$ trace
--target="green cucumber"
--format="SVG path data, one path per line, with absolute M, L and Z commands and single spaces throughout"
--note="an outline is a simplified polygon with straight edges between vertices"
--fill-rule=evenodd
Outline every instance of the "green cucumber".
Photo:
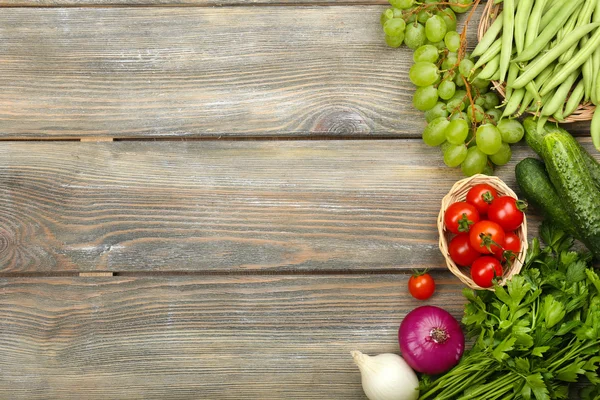
M 563 230 L 573 236 L 578 237 L 570 218 L 563 205 L 558 194 L 551 182 L 544 165 L 540 160 L 532 158 L 525 158 L 516 165 L 515 170 L 517 183 L 522 193 L 528 202 L 541 212 L 542 215 Z
M 525 139 L 528 145 L 539 155 L 543 157 L 542 143 L 545 135 L 550 132 L 561 134 L 565 140 L 571 141 L 579 150 L 580 156 L 585 163 L 597 187 L 600 188 L 600 164 L 566 131 L 553 123 L 545 123 L 543 131 L 537 129 L 537 121 L 532 117 L 528 117 L 523 122 L 525 130 Z
M 591 175 L 589 170 L 581 155 L 580 149 L 573 141 L 566 138 L 564 134 L 557 132 L 548 132 L 543 139 L 542 150 L 543 156 L 550 179 L 564 205 L 581 240 L 594 255 L 598 259 L 600 259 L 600 191 Z

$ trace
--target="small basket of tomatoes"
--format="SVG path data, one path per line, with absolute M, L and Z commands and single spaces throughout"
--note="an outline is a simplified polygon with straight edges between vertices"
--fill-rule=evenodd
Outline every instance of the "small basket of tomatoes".
M 514 192 L 499 178 L 478 174 L 457 182 L 443 199 L 441 209 L 438 218 L 439 246 L 450 271 L 469 287 L 475 289 L 492 289 L 494 281 L 502 285 L 512 276 L 519 273 L 523 264 L 528 245 L 527 240 L 527 224 L 525 214 L 526 203 L 519 200 Z

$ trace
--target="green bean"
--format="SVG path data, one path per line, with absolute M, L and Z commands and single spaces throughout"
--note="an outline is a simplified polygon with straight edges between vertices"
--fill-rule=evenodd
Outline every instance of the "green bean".
M 515 16 L 514 29 L 514 35 L 515 45 L 517 49 L 517 54 L 519 54 L 523 51 L 525 40 L 525 34 L 530 13 L 531 13 L 533 4 L 533 0 L 520 0 L 518 6 L 517 11 Z
M 533 100 L 533 96 L 530 92 L 526 91 L 525 92 L 525 94 L 517 115 L 519 116 L 523 114 L 529 107 L 529 106 Z M 519 90 L 526 90 L 524 89 L 517 89 Z
M 538 89 L 533 81 L 529 83 L 528 83 L 525 88 L 527 92 L 531 93 L 532 96 L 536 103 L 536 104 L 541 105 L 542 101 L 542 100 L 538 91 Z
M 555 47 L 544 54 L 538 59 L 527 66 L 525 70 L 515 81 L 512 86 L 514 88 L 518 88 L 523 87 L 530 81 L 540 74 L 542 70 L 552 63 L 554 61 L 573 44 L 577 43 L 581 38 L 596 28 L 600 27 L 600 23 L 592 23 L 577 28 L 570 33 Z M 600 31 L 598 28 L 596 32 Z
M 490 80 L 490 79 L 498 69 L 500 60 L 500 55 L 497 55 L 489 62 L 487 64 L 478 75 L 477 77 L 481 79 L 483 79 Z
M 500 81 L 504 81 L 509 67 L 512 53 L 513 36 L 514 32 L 515 16 L 515 0 L 504 0 L 503 5 L 503 18 L 502 41 L 500 56 L 499 70 L 500 72 Z
M 591 124 L 591 135 L 593 143 L 595 147 L 599 152 L 600 150 L 600 112 L 594 112 L 594 113 Z
M 600 99 L 599 93 L 597 89 L 599 82 L 598 83 L 600 72 L 600 47 L 592 54 L 592 69 L 593 73 L 592 86 L 591 98 L 592 102 L 596 105 L 599 103 Z M 592 17 L 592 22 L 600 22 L 600 1 L 596 0 L 595 3 L 595 8 Z
M 594 12 L 595 2 L 587 0 L 584 5 L 581 9 L 577 16 L 577 21 L 575 27 L 578 27 L 591 22 L 600 22 L 600 21 L 591 21 L 592 13 Z M 573 45 L 570 49 L 563 54 L 559 59 L 559 63 L 563 64 L 567 62 L 572 58 L 578 47 L 577 45 Z M 580 44 L 583 46 L 584 43 Z
M 597 93 L 595 94 L 597 101 L 600 101 L 600 69 L 598 69 L 596 74 L 596 78 L 595 85 L 593 88 L 593 92 Z M 593 103 L 596 105 L 599 105 L 595 103 Z
M 582 69 L 582 77 L 584 84 L 584 101 L 589 101 L 591 97 L 594 71 L 593 72 L 592 58 L 588 58 L 584 63 Z
M 539 25 L 541 21 L 541 17 L 547 2 L 546 0 L 536 0 L 528 20 L 527 28 L 525 36 L 525 48 L 530 46 L 533 42 L 537 36 L 539 31 Z
M 563 28 L 560 29 L 555 40 L 555 43 L 553 47 L 557 45 L 571 32 L 577 27 L 576 24 L 577 17 L 576 13 L 574 13 L 569 19 Z M 568 61 L 572 56 L 572 54 L 576 49 L 579 44 L 575 43 L 565 52 L 559 57 L 559 63 L 564 63 Z M 570 55 L 567 53 L 571 53 Z
M 582 100 L 584 95 L 584 88 L 583 81 L 580 80 L 571 93 L 565 105 L 564 112 L 563 111 L 564 116 L 568 116 L 572 114 L 578 107 Z
M 566 1 L 557 1 L 552 4 L 552 7 L 548 11 L 544 12 L 540 22 L 539 28 L 542 32 L 546 27 L 554 22 L 556 18 L 561 16 L 565 14 L 566 10 Z M 564 21 L 571 15 L 573 11 L 570 11 Z M 561 22 L 560 26 L 564 25 Z
M 506 92 L 506 97 L 509 98 L 513 90 L 512 86 L 511 86 L 518 76 L 519 72 L 520 72 L 519 65 L 516 63 L 511 63 L 510 67 L 509 68 L 507 79 Z
M 525 49 L 518 57 L 519 61 L 526 61 L 531 59 L 541 52 L 544 47 L 552 40 L 559 30 L 566 22 L 573 12 L 584 0 L 567 0 L 567 4 L 560 7 L 564 9 L 564 12 L 560 13 L 552 22 L 545 27 L 537 38 L 528 46 Z
M 554 113 L 552 117 L 558 122 L 563 122 L 565 118 L 562 112 L 562 107 L 558 107 L 560 108 Z
M 520 89 L 513 90 L 512 94 L 506 104 L 501 118 L 507 117 L 515 113 L 518 109 L 520 103 L 523 99 L 526 92 L 524 88 Z
M 501 32 L 503 24 L 503 12 L 500 12 L 492 24 L 485 33 L 475 48 L 472 53 L 472 57 L 480 56 L 485 53 L 488 49 L 495 41 L 499 33 Z
M 568 76 L 582 65 L 600 45 L 600 29 L 597 29 L 594 34 L 573 58 L 565 64 L 562 67 L 558 72 L 551 80 L 541 93 L 542 96 L 550 90 L 561 84 Z
M 574 83 L 579 76 L 579 72 L 575 71 L 559 86 L 554 95 L 547 103 L 544 103 L 541 114 L 543 116 L 549 116 L 555 113 L 563 106 L 566 99 Z
M 485 53 L 480 56 L 478 60 L 475 64 L 471 71 L 473 71 L 479 68 L 490 61 L 496 56 L 500 53 L 501 47 L 501 39 L 499 38 L 487 49 Z

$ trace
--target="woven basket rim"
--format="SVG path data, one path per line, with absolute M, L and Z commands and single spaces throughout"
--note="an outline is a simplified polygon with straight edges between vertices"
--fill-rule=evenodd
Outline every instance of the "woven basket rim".
M 479 41 L 496 18 L 501 8 L 502 4 L 494 4 L 494 1 L 487 1 L 478 26 L 477 35 Z M 571 123 L 592 120 L 596 106 L 590 102 L 579 103 L 578 108 L 570 115 L 560 121 L 556 121 L 553 117 L 549 118 L 550 121 L 564 123 Z M 506 93 L 504 85 L 497 81 L 492 81 L 493 86 L 500 95 L 505 98 Z M 537 116 L 538 116 L 538 113 L 530 112 L 526 113 Z
M 472 289 L 483 290 L 493 290 L 493 288 L 482 288 L 475 283 L 468 272 L 469 268 L 458 266 L 451 258 L 449 254 L 448 245 L 451 236 L 454 236 L 445 229 L 444 218 L 445 212 L 450 205 L 458 201 L 465 201 L 467 191 L 475 185 L 481 183 L 485 183 L 489 184 L 497 190 L 499 195 L 508 195 L 518 199 L 518 195 L 498 177 L 479 174 L 460 180 L 454 184 L 448 193 L 442 200 L 437 222 L 439 237 L 439 247 L 442 254 L 445 259 L 448 269 L 466 285 Z M 527 223 L 526 216 L 524 216 L 523 224 L 515 231 L 521 242 L 521 251 L 509 269 L 505 271 L 503 276 L 499 283 L 503 286 L 509 278 L 520 272 L 523 264 L 528 247 L 527 232 Z

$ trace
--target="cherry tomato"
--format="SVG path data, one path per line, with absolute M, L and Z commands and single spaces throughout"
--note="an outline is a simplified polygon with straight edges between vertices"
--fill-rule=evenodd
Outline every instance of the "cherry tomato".
M 461 232 L 469 232 L 470 227 L 480 220 L 479 214 L 476 208 L 471 204 L 464 202 L 456 202 L 449 206 L 444 215 L 444 220 L 446 228 L 451 232 L 457 234 Z
M 516 255 L 520 253 L 521 249 L 521 241 L 519 237 L 513 232 L 509 232 L 505 234 L 505 239 L 504 248 L 495 252 L 494 256 L 503 263 L 507 261 L 506 256 L 510 254 L 509 258 L 510 262 L 514 261 Z
M 522 224 L 524 217 L 523 211 L 526 209 L 526 203 L 522 201 L 518 201 L 510 196 L 501 196 L 493 200 L 488 210 L 488 219 L 499 224 L 505 231 L 514 231 Z
M 500 225 L 491 221 L 485 220 L 476 223 L 471 227 L 470 234 L 470 242 L 472 247 L 479 252 L 483 254 L 492 254 L 503 248 L 505 240 L 505 233 Z
M 466 267 L 470 266 L 475 260 L 482 255 L 470 245 L 470 238 L 468 233 L 461 233 L 453 238 L 449 243 L 449 253 L 451 258 L 457 265 Z
M 487 288 L 493 286 L 493 279 L 497 277 L 501 277 L 503 273 L 502 267 L 499 261 L 493 257 L 489 256 L 483 256 L 474 261 L 471 270 L 471 276 L 474 282 L 480 287 Z
M 487 214 L 490 203 L 498 196 L 497 192 L 495 188 L 488 184 L 477 184 L 471 188 L 467 194 L 466 198 L 466 202 L 475 206 L 481 216 Z
M 432 277 L 427 273 L 423 273 L 421 274 L 415 274 L 409 279 L 408 284 L 409 291 L 414 298 L 421 300 L 425 300 L 432 296 L 435 290 L 435 283 Z

